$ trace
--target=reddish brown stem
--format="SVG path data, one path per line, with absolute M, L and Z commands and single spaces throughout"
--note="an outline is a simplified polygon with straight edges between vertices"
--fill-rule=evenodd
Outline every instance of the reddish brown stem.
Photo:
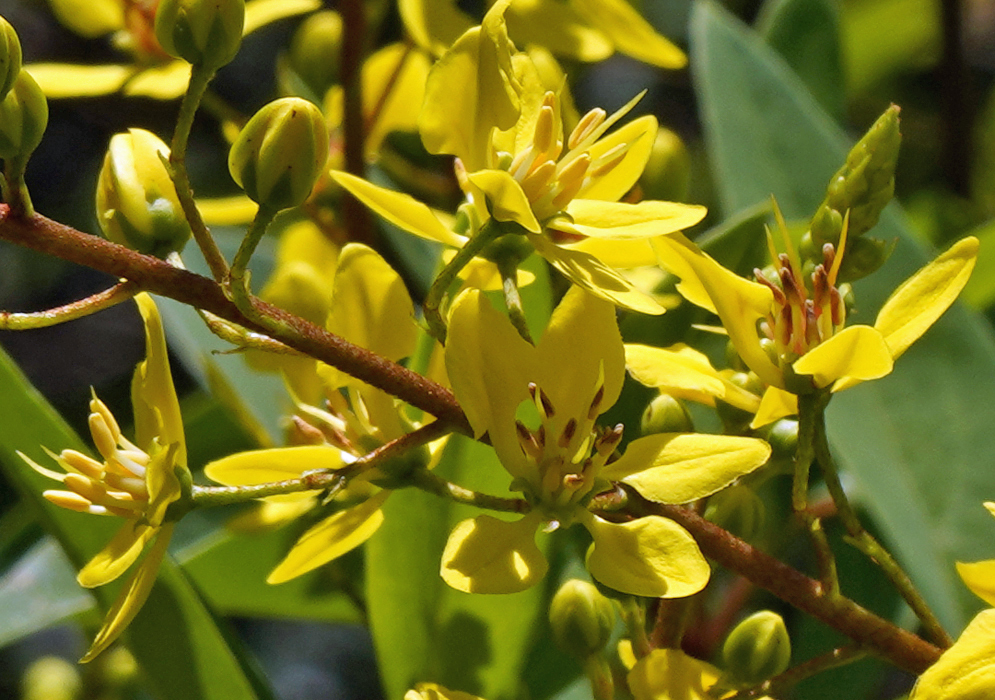
M 293 348 L 343 371 L 435 416 L 455 430 L 470 434 L 469 424 L 453 394 L 443 386 L 266 302 L 257 301 L 257 307 L 262 313 L 281 321 L 286 330 L 270 333 L 248 321 L 225 296 L 220 285 L 205 277 L 174 267 L 159 259 L 140 254 L 101 238 L 84 233 L 39 215 L 28 218 L 11 217 L 7 205 L 0 205 L 0 238 L 38 251 L 132 281 L 145 290 L 212 313 L 224 319 L 267 334 Z

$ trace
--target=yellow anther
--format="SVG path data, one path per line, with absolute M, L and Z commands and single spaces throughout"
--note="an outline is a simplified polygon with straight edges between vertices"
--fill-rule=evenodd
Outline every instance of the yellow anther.
M 548 190 L 552 181 L 556 174 L 556 164 L 552 161 L 546 160 L 539 166 L 535 168 L 522 180 L 521 185 L 523 191 L 530 202 L 538 201 Z
M 571 133 L 568 139 L 568 149 L 572 150 L 576 148 L 593 132 L 605 121 L 607 114 L 605 110 L 601 108 L 594 108 L 585 114 L 578 123 Z
M 616 168 L 624 159 L 633 144 L 630 143 L 622 143 L 610 149 L 600 156 L 597 162 L 591 166 L 588 174 L 590 177 L 597 178 L 603 177 Z
M 106 459 L 111 459 L 117 450 L 117 441 L 113 432 L 109 426 L 103 413 L 99 412 L 94 412 L 89 415 L 89 426 L 93 440 L 98 452 Z
M 79 512 L 90 512 L 92 504 L 89 500 L 73 492 L 61 491 L 46 491 L 41 495 L 52 503 L 60 507 Z
M 552 201 L 553 208 L 558 211 L 564 209 L 583 187 L 586 175 L 592 159 L 589 154 L 583 153 L 572 161 L 560 171 L 557 179 L 558 185 L 558 192 L 554 197 Z
M 100 414 L 103 418 L 108 428 L 111 432 L 115 445 L 119 443 L 122 437 L 122 433 L 116 420 L 109 408 L 98 398 L 91 388 L 92 397 L 90 403 L 90 408 L 91 412 Z
M 61 452 L 57 459 L 64 466 L 70 468 L 83 475 L 91 479 L 98 480 L 102 478 L 104 470 L 103 464 L 75 450 L 67 449 Z
M 554 158 L 559 155 L 556 153 L 551 153 L 554 145 L 555 127 L 554 121 L 556 116 L 551 106 L 543 105 L 539 111 L 535 127 L 533 138 L 533 147 L 537 154 Z

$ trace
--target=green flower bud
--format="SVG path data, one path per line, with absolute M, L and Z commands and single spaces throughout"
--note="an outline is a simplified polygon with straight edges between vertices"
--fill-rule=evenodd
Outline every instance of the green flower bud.
M 716 411 L 726 430 L 730 434 L 744 434 L 753 418 L 753 414 L 729 404 L 719 399 L 715 403 Z M 727 380 L 736 385 L 759 396 L 763 393 L 764 387 L 758 376 L 752 372 L 738 372 L 730 370 L 723 370 L 722 374 Z M 763 341 L 769 339 L 764 338 L 760 342 L 763 346 Z
M 44 93 L 32 77 L 22 69 L 18 74 L 12 87 L 0 104 L 0 158 L 7 160 L 21 159 L 25 161 L 40 143 L 48 122 L 48 106 Z
M 722 654 L 728 680 L 736 685 L 749 686 L 758 684 L 784 671 L 790 663 L 791 649 L 790 639 L 782 617 L 771 611 L 760 611 L 743 620 L 734 628 L 725 641 Z
M 550 602 L 549 617 L 554 639 L 559 647 L 576 658 L 584 660 L 601 651 L 607 643 L 615 626 L 615 613 L 611 601 L 600 593 L 594 585 L 588 582 L 572 578 L 562 585 Z
M 798 420 L 789 418 L 784 418 L 770 424 L 762 436 L 770 445 L 772 449 L 771 459 L 791 459 L 795 456 L 798 438 Z
M 763 524 L 766 510 L 762 500 L 745 484 L 736 484 L 715 494 L 709 500 L 704 515 L 706 519 L 741 539 L 749 541 L 759 532 Z
M 69 662 L 59 657 L 47 656 L 34 661 L 26 670 L 21 680 L 23 700 L 75 700 L 82 697 L 82 679 L 76 665 Z
M 334 84 L 338 81 L 340 52 L 343 27 L 341 16 L 334 10 L 325 10 L 313 14 L 302 23 L 294 35 L 290 45 L 289 56 L 290 65 L 297 74 L 318 96 L 322 96 Z
M 897 239 L 889 241 L 868 237 L 861 237 L 847 244 L 847 250 L 840 268 L 838 279 L 841 282 L 860 279 L 872 273 L 882 266 L 892 254 L 897 243 Z
M 240 46 L 244 26 L 245 10 L 245 0 L 160 0 L 155 19 L 155 36 L 165 52 L 174 57 L 182 59 L 193 65 L 213 70 L 225 65 L 233 59 Z
M 306 200 L 324 168 L 328 156 L 329 138 L 323 115 L 311 102 L 298 98 L 282 98 L 269 103 L 256 113 L 241 131 L 231 149 L 229 157 L 229 169 L 233 178 L 245 191 L 248 196 L 262 207 L 282 209 L 300 205 Z
M 665 128 L 659 128 L 650 155 L 639 181 L 647 199 L 671 201 L 685 201 L 690 185 L 690 159 L 685 145 L 677 134 Z
M 13 86 L 22 66 L 22 53 L 19 39 L 14 29 L 7 20 L 0 16 L 0 99 L 4 98 Z
M 162 160 L 169 157 L 169 147 L 154 134 L 146 130 L 134 128 L 112 137 L 99 176 L 96 197 L 96 210 L 98 221 L 106 237 L 110 240 L 142 253 L 163 257 L 172 252 L 181 250 L 191 235 L 191 229 L 182 209 L 173 183 Z
M 667 394 L 660 394 L 646 407 L 641 420 L 641 430 L 643 435 L 663 433 L 680 433 L 693 432 L 694 428 L 691 417 L 683 403 L 679 400 Z

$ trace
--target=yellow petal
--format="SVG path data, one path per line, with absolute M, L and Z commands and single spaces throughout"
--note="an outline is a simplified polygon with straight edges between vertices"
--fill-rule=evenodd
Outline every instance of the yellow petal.
M 529 239 L 538 253 L 572 282 L 598 297 L 605 299 L 621 307 L 647 314 L 658 315 L 664 313 L 665 309 L 651 297 L 638 290 L 617 272 L 586 252 L 557 246 L 542 236 L 529 235 Z
M 392 131 L 416 132 L 418 112 L 412 105 L 420 105 L 424 100 L 424 90 L 430 66 L 429 58 L 425 53 L 415 50 L 405 42 L 397 42 L 376 52 L 364 62 L 362 71 L 364 114 L 372 122 L 366 135 L 364 146 L 369 160 L 375 160 L 385 136 Z
M 937 662 L 920 676 L 909 700 L 987 700 L 995 696 L 995 610 L 990 609 L 981 612 L 972 620 L 953 646 L 946 650 Z
M 219 198 L 197 199 L 197 206 L 205 223 L 211 226 L 233 226 L 243 224 L 247 224 L 253 220 L 258 209 L 258 205 L 246 196 L 242 194 L 229 197 Z
M 434 683 L 419 683 L 414 690 L 409 690 L 404 696 L 403 700 L 483 700 L 483 699 L 465 692 L 450 690 L 444 687 Z
M 667 349 L 635 344 L 626 344 L 625 349 L 627 370 L 636 381 L 676 397 L 683 398 L 714 406 L 714 399 L 718 398 L 738 408 L 753 413 L 759 408 L 760 400 L 756 395 L 730 382 L 711 366 L 707 356 L 683 344 L 679 344 Z
M 185 93 L 189 82 L 191 70 L 191 65 L 183 61 L 171 61 L 163 65 L 150 67 L 139 72 L 123 86 L 123 94 L 130 96 L 148 97 L 153 99 L 168 100 L 179 98 Z
M 604 32 L 615 45 L 616 50 L 646 63 L 668 69 L 682 69 L 687 63 L 687 58 L 681 50 L 654 30 L 652 26 L 625 0 L 572 0 L 572 4 L 588 19 L 589 23 Z
M 506 316 L 496 311 L 478 290 L 467 290 L 458 296 L 450 313 L 448 338 L 445 350 L 446 368 L 455 392 L 477 437 L 487 432 L 503 465 L 515 476 L 525 476 L 526 462 L 519 445 L 514 422 L 518 405 L 529 398 L 527 385 L 534 368 L 536 350 L 518 334 Z
M 619 269 L 629 269 L 657 265 L 657 258 L 655 250 L 649 240 L 645 239 L 619 240 L 604 238 L 586 237 L 574 243 L 563 243 L 561 247 L 586 253 L 596 258 L 609 267 Z M 553 224 L 554 228 L 559 224 Z
M 497 266 L 492 262 L 483 258 L 474 258 L 460 271 L 459 276 L 463 281 L 464 286 L 485 291 L 501 291 L 503 287 L 503 280 Z M 519 288 L 532 284 L 535 280 L 535 275 L 519 268 L 516 272 L 517 284 Z M 456 251 L 452 250 L 445 250 L 442 254 L 442 261 L 448 264 L 455 255 Z
M 546 573 L 548 566 L 544 556 L 535 544 L 535 536 L 539 521 L 538 514 L 530 513 L 519 520 L 508 522 L 485 514 L 460 522 L 451 533 L 442 556 L 441 576 L 452 588 L 469 593 L 513 593 L 525 590 L 540 580 Z
M 604 154 L 620 145 L 630 144 L 623 159 L 608 172 L 585 185 L 578 194 L 579 198 L 591 200 L 618 201 L 633 187 L 642 174 L 651 153 L 659 124 L 654 116 L 646 115 L 633 120 L 598 140 L 588 151 L 592 161 L 596 163 Z
M 355 176 L 341 171 L 332 171 L 331 176 L 341 186 L 383 218 L 395 225 L 418 236 L 460 248 L 465 240 L 446 228 L 428 206 L 407 194 L 382 188 Z
M 683 296 L 693 303 L 718 314 L 741 358 L 766 384 L 783 387 L 783 378 L 780 370 L 761 348 L 757 322 L 770 312 L 773 301 L 772 292 L 765 286 L 742 278 L 723 267 L 679 233 L 654 239 L 653 244 L 659 253 L 661 266 L 682 279 L 678 289 Z
M 717 668 L 705 662 L 689 656 L 677 649 L 654 649 L 633 666 L 627 677 L 630 690 L 636 700 L 711 700 L 712 696 L 706 691 L 715 684 L 721 674 Z
M 86 38 L 95 38 L 125 27 L 124 4 L 118 0 L 49 0 L 52 10 L 61 25 Z
M 304 574 L 350 551 L 368 540 L 384 521 L 381 507 L 391 491 L 383 490 L 361 504 L 335 514 L 312 527 L 301 536 L 287 555 L 267 577 L 267 583 L 274 584 L 282 583 Z
M 266 25 L 281 19 L 302 14 L 320 9 L 323 4 L 318 0 L 248 0 L 245 5 L 245 17 L 243 29 L 243 36 L 249 34 Z
M 622 457 L 604 468 L 600 474 L 608 480 L 620 480 L 634 487 L 645 498 L 659 503 L 682 504 L 713 494 L 766 462 L 771 452 L 770 446 L 762 440 L 753 438 L 702 434 L 658 434 L 644 437 L 631 442 Z
M 583 522 L 595 541 L 587 555 L 587 568 L 599 582 L 624 593 L 648 597 L 676 598 L 689 596 L 701 590 L 708 583 L 710 568 L 690 534 L 675 522 L 658 516 L 650 516 L 619 524 L 606 521 L 586 512 L 587 516 Z
M 341 452 L 336 448 L 326 445 L 306 445 L 241 452 L 211 462 L 205 466 L 204 473 L 212 480 L 225 485 L 251 485 L 296 478 L 306 471 L 321 469 L 335 470 L 342 466 Z
M 991 605 L 995 606 L 995 560 L 988 560 L 980 562 L 968 563 L 957 562 L 956 565 L 958 573 L 966 585 L 978 596 Z
M 53 63 L 38 63 L 24 66 L 25 70 L 34 78 L 46 96 L 51 99 L 99 96 L 117 92 L 135 72 L 135 67 L 127 65 L 80 65 Z
M 765 392 L 755 416 L 750 425 L 751 429 L 756 429 L 787 416 L 796 415 L 798 411 L 797 396 L 774 386 L 769 386 Z
M 129 521 L 122 526 L 108 544 L 83 567 L 78 574 L 77 581 L 82 587 L 91 588 L 103 585 L 119 577 L 136 561 L 147 543 L 158 529 L 147 525 Z
M 511 55 L 513 48 L 508 38 L 503 16 L 511 0 L 498 0 L 488 11 L 481 25 L 467 30 L 442 56 L 431 70 L 426 86 L 425 98 L 418 122 L 423 142 L 429 153 L 454 155 L 462 159 L 468 171 L 473 172 L 485 168 L 491 129 L 505 130 L 512 127 L 518 119 L 519 107 Z
M 80 659 L 80 663 L 88 663 L 114 642 L 135 617 L 147 599 L 153 587 L 159 567 L 166 553 L 174 524 L 167 524 L 160 532 L 155 542 L 142 563 L 126 583 L 105 618 L 102 626 L 86 654 Z
M 399 0 L 398 5 L 402 20 L 408 33 L 417 46 L 437 56 L 441 55 L 463 34 L 474 26 L 470 17 L 458 9 L 454 0 Z
M 154 437 L 163 446 L 178 444 L 176 459 L 178 464 L 186 466 L 186 452 L 181 414 L 169 366 L 165 336 L 158 311 L 151 297 L 146 293 L 136 295 L 135 300 L 144 323 L 146 340 L 146 359 L 137 366 L 132 383 L 132 400 L 135 416 L 136 443 L 141 449 L 148 450 Z
M 967 237 L 958 242 L 907 280 L 892 294 L 879 313 L 874 327 L 882 332 L 895 360 L 932 325 L 954 301 L 968 281 L 977 259 L 979 243 L 977 238 Z
M 882 335 L 877 329 L 867 326 L 858 325 L 847 328 L 811 350 L 793 364 L 793 369 L 797 374 L 811 375 L 816 386 L 822 388 L 843 377 L 861 380 L 875 379 L 886 375 L 892 371 L 893 361 L 890 350 Z
M 539 233 L 542 229 L 531 208 L 531 204 L 518 182 L 507 171 L 493 170 L 483 170 L 469 174 L 469 181 L 479 189 L 486 198 L 487 209 L 496 220 L 504 222 L 514 221 L 532 233 Z
M 624 377 L 625 359 L 621 336 L 616 322 L 614 306 L 605 300 L 598 298 L 575 286 L 570 288 L 555 310 L 548 325 L 536 347 L 537 369 L 533 379 L 549 397 L 557 411 L 549 428 L 552 434 L 557 434 L 557 419 L 562 419 L 564 423 L 571 418 L 586 415 L 599 380 L 603 380 L 604 389 L 599 414 L 611 407 L 620 395 Z
M 547 0 L 515 0 L 507 12 L 508 29 L 518 45 L 523 46 L 538 44 L 561 56 L 584 62 L 602 61 L 613 53 L 614 47 L 603 33 L 586 21 L 584 17 L 567 3 Z
M 707 212 L 706 207 L 670 202 L 648 200 L 634 204 L 582 199 L 574 199 L 565 209 L 574 222 L 565 230 L 587 236 L 622 240 L 637 238 L 646 238 L 668 234 L 693 226 L 702 220 Z

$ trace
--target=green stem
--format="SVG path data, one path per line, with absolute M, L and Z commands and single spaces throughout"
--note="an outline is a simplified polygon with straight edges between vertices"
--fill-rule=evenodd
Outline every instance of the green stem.
M 684 598 L 668 599 L 659 599 L 655 623 L 649 637 L 652 648 L 663 648 L 680 649 L 696 598 L 696 596 L 689 596 Z
M 509 318 L 521 337 L 531 344 L 534 344 L 527 322 L 517 282 L 517 260 L 503 258 L 498 263 L 498 269 L 502 279 L 502 283 L 506 306 L 509 314 Z
M 68 304 L 43 311 L 26 313 L 0 312 L 0 330 L 25 330 L 49 327 L 68 321 L 84 317 L 132 298 L 139 290 L 138 285 L 132 282 L 124 281 L 107 290 Z
M 179 114 L 171 145 L 169 164 L 172 178 L 176 188 L 178 198 L 194 237 L 216 281 L 220 282 L 225 279 L 228 271 L 228 265 L 213 239 L 197 208 L 185 163 L 186 149 L 195 114 L 215 71 L 194 65 L 192 69 L 190 81 L 181 103 Z
M 422 490 L 456 502 L 490 510 L 517 513 L 523 513 L 528 511 L 529 507 L 525 500 L 513 498 L 505 498 L 482 493 L 468 489 L 448 481 L 426 470 L 418 470 L 411 475 L 411 485 Z
M 872 560 L 876 562 L 919 618 L 928 636 L 942 648 L 947 648 L 954 643 L 909 577 L 890 553 L 863 527 L 842 486 L 836 465 L 829 448 L 824 419 L 824 411 L 819 412 L 815 440 L 816 458 L 822 470 L 825 482 L 852 544 Z
M 26 184 L 24 180 L 24 175 L 27 163 L 27 158 L 11 158 L 4 162 L 4 176 L 0 183 L 4 200 L 9 205 L 11 215 L 16 217 L 25 218 L 33 217 L 35 213 Z
M 755 687 L 741 690 L 735 694 L 727 697 L 726 700 L 752 700 L 768 696 L 773 697 L 780 697 L 788 690 L 803 680 L 827 670 L 843 666 L 866 657 L 869 653 L 866 649 L 856 646 L 847 646 L 838 648 L 793 667 Z
M 249 288 L 249 280 L 247 268 L 253 254 L 264 234 L 278 212 L 276 208 L 260 206 L 248 228 L 234 259 L 225 282 L 226 292 L 239 310 L 249 319 L 267 327 L 273 322 L 258 311 L 253 305 Z
M 500 235 L 499 227 L 493 219 L 489 219 L 463 246 L 437 276 L 427 294 L 423 306 L 424 315 L 430 333 L 441 343 L 445 343 L 447 328 L 441 314 L 441 307 L 446 294 L 462 269 L 483 249 Z
M 638 660 L 649 654 L 654 647 L 650 640 L 646 630 L 646 615 L 645 606 L 641 599 L 631 596 L 626 596 L 618 600 L 621 617 L 630 639 L 633 653 Z
M 597 652 L 586 659 L 583 664 L 585 673 L 591 683 L 593 700 L 614 700 L 614 684 L 611 669 L 603 654 Z

